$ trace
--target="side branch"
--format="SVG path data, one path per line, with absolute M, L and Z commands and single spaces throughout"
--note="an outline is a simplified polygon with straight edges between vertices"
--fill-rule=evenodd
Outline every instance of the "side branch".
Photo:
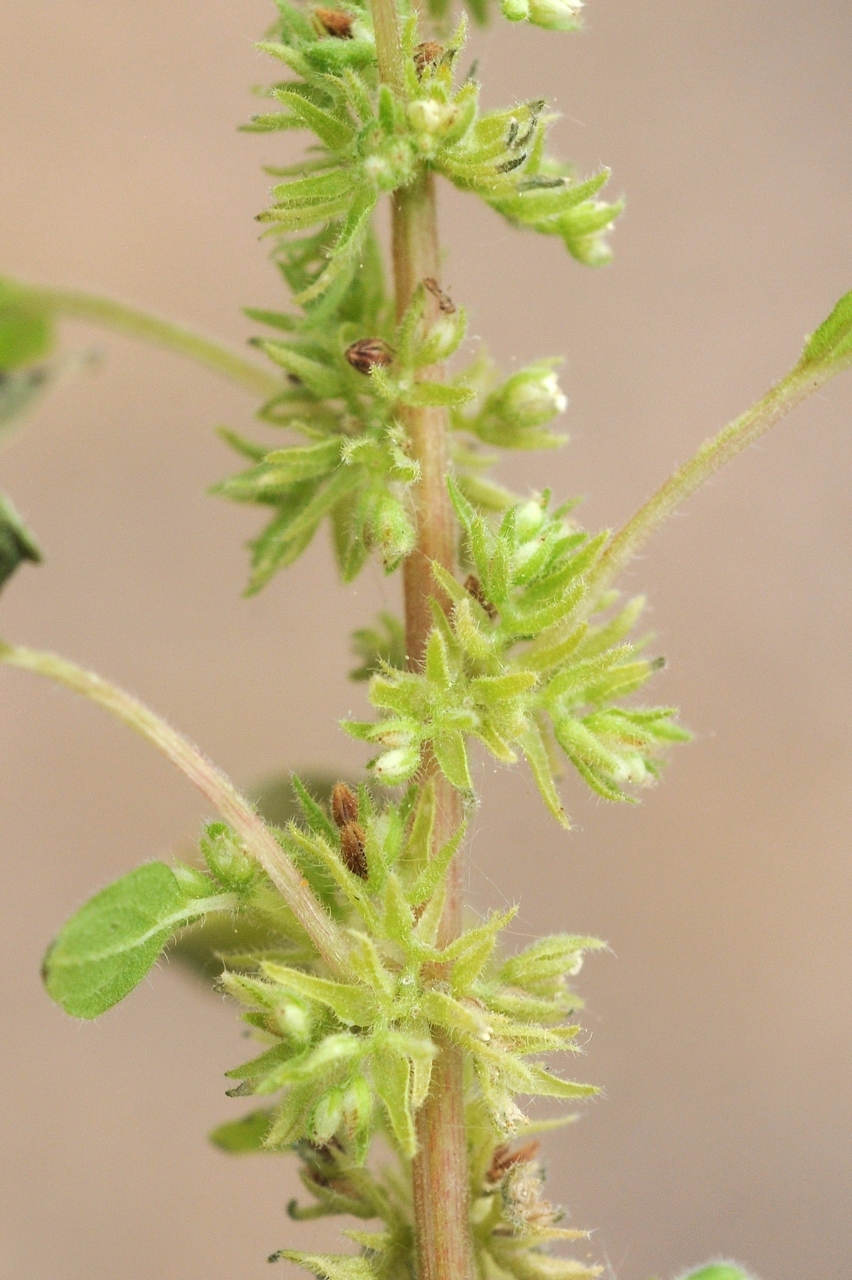
M 671 514 L 722 467 L 755 442 L 786 414 L 813 393 L 839 371 L 837 366 L 827 364 L 822 366 L 800 365 L 776 385 L 755 405 L 702 445 L 692 459 L 676 470 L 614 536 L 590 577 L 589 601 L 593 605 L 613 583 L 643 545 Z
M 190 358 L 267 400 L 281 389 L 279 378 L 228 347 L 182 326 L 94 294 L 68 289 L 33 286 L 0 277 L 0 296 L 5 300 L 16 301 L 46 314 L 82 320 L 153 344 Z
M 265 870 L 333 973 L 340 977 L 348 973 L 346 941 L 294 864 L 286 855 L 267 826 L 224 773 L 204 757 L 196 747 L 132 696 L 100 678 L 55 655 L 20 647 L 11 647 L 0 642 L 0 661 L 45 676 L 92 700 L 137 732 L 160 751 L 195 785 L 243 840 L 247 849 Z

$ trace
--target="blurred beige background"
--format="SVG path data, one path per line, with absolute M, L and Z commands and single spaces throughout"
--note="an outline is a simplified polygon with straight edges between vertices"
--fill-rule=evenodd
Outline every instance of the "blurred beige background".
M 605 936 L 615 952 L 591 961 L 582 978 L 590 1034 L 583 1075 L 607 1087 L 579 1125 L 549 1144 L 554 1191 L 620 1280 L 649 1280 L 717 1252 L 747 1260 L 764 1280 L 848 1276 L 852 1241 L 852 861 L 850 857 L 852 377 L 846 375 L 722 476 L 652 546 L 630 580 L 650 592 L 660 647 L 671 659 L 656 696 L 679 703 L 697 736 L 638 810 L 591 802 L 572 779 L 565 790 L 578 827 L 566 837 L 548 822 L 525 774 L 480 770 L 485 799 L 475 834 L 469 884 L 477 907 L 521 900 L 517 938 L 564 927 Z M 585 170 L 604 160 L 629 200 L 612 269 L 595 274 L 567 260 L 556 243 L 518 235 L 470 198 L 442 190 L 448 281 L 505 365 L 565 351 L 571 446 L 559 456 L 512 462 L 514 478 L 588 496 L 582 512 L 591 526 L 619 521 L 709 433 L 748 404 L 795 359 L 801 340 L 852 282 L 852 13 L 847 0 L 590 0 L 587 35 L 567 38 L 498 25 L 480 48 L 488 104 L 545 93 L 563 113 L 553 144 Z M 39 956 L 61 921 L 95 888 L 195 831 L 204 810 L 188 787 L 143 745 L 98 712 L 20 673 L 0 672 L 0 1001 L 2 1005 L 0 1276 L 17 1280 L 254 1280 L 272 1248 L 328 1241 L 327 1229 L 287 1222 L 293 1168 L 272 1157 L 232 1163 L 205 1144 L 205 1131 L 245 1106 L 224 1098 L 222 1072 L 244 1053 L 232 1011 L 166 966 L 98 1025 L 75 1025 L 49 1004 L 38 983 Z M 1 634 L 62 651 L 140 693 L 243 782 L 286 764 L 358 765 L 363 756 L 334 726 L 363 696 L 345 681 L 349 630 L 396 599 L 397 584 L 372 571 L 349 590 L 336 586 L 325 538 L 257 600 L 240 599 L 255 514 L 205 497 L 206 487 L 234 466 L 213 425 L 250 426 L 249 399 L 169 356 L 68 326 L 65 342 L 105 352 L 100 372 L 64 386 L 3 454 L 0 480 L 36 528 L 48 561 L 23 571 L 3 596 Z M 245 87 L 271 75 L 252 45 L 271 13 L 264 0 L 5 0 L 0 53 L 0 270 L 100 289 L 242 342 L 241 304 L 276 305 L 283 299 L 252 222 L 268 185 L 259 165 L 295 152 L 295 142 L 235 133 L 252 106 Z

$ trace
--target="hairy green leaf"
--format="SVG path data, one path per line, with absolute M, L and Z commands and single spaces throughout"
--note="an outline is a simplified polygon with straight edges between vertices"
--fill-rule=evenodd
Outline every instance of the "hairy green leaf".
M 213 908 L 234 905 L 234 898 L 189 899 L 172 870 L 163 863 L 155 862 L 143 865 L 97 894 L 66 924 L 46 954 L 42 971 L 49 995 L 72 1016 L 87 1019 L 95 1018 L 116 1004 L 146 976 L 175 930 Z

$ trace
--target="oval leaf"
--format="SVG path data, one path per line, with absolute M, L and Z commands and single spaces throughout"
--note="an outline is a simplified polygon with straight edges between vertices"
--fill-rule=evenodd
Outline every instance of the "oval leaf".
M 151 969 L 176 927 L 205 912 L 197 901 L 190 906 L 173 872 L 163 863 L 155 862 L 143 865 L 97 894 L 66 924 L 44 958 L 43 976 L 48 993 L 65 1011 L 78 1018 L 93 1019 L 109 1009 L 131 991 Z

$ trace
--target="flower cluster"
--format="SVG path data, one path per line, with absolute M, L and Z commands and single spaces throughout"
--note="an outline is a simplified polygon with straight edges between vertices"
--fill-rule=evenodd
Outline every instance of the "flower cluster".
M 626 800 L 625 785 L 651 782 L 659 771 L 659 747 L 689 736 L 673 722 L 671 709 L 623 705 L 623 700 L 643 687 L 662 662 L 638 657 L 635 646 L 624 642 L 642 610 L 642 599 L 630 602 L 608 621 L 589 623 L 588 577 L 607 539 L 606 532 L 592 539 L 566 519 L 564 511 L 548 512 L 547 497 L 511 506 L 496 531 L 450 481 L 453 502 L 463 528 L 473 572 L 463 586 L 437 564 L 433 572 L 453 603 L 449 619 L 437 604 L 423 671 L 408 672 L 386 666 L 370 680 L 370 700 L 384 715 L 377 723 L 349 722 L 345 726 L 351 735 L 384 747 L 371 764 L 378 779 L 396 785 L 417 773 L 427 745 L 447 779 L 463 792 L 473 792 L 466 739 L 477 738 L 498 760 L 513 764 L 519 751 L 527 758 L 549 810 L 568 824 L 553 780 L 556 745 L 597 793 L 610 800 Z
M 303 819 L 278 833 L 281 843 L 315 885 L 323 881 L 327 905 L 346 922 L 349 937 L 348 980 L 342 981 L 288 961 L 288 950 L 238 957 L 221 979 L 224 989 L 250 1008 L 246 1018 L 268 1045 L 259 1056 L 228 1073 L 239 1082 L 233 1095 L 284 1095 L 270 1116 L 262 1141 L 267 1148 L 289 1147 L 305 1139 L 323 1148 L 334 1140 L 356 1164 L 363 1163 L 371 1134 L 381 1128 L 406 1158 L 416 1154 L 415 1114 L 426 1098 L 436 1053 L 435 1029 L 465 1048 L 475 1072 L 479 1102 L 498 1134 L 511 1134 L 526 1120 L 515 1101 L 515 1094 L 569 1098 L 589 1095 L 593 1088 L 561 1079 L 535 1061 L 538 1055 L 573 1049 L 578 1026 L 561 1024 L 579 1003 L 564 981 L 579 969 L 584 951 L 602 945 L 593 939 L 568 936 L 549 938 L 501 964 L 493 959 L 498 936 L 515 912 L 496 913 L 444 948 L 435 941 L 444 904 L 445 875 L 464 833 L 462 828 L 431 858 L 435 818 L 434 786 L 413 789 L 401 803 L 378 806 L 364 787 L 357 796 L 342 783 L 334 787 L 330 815 L 298 784 Z

